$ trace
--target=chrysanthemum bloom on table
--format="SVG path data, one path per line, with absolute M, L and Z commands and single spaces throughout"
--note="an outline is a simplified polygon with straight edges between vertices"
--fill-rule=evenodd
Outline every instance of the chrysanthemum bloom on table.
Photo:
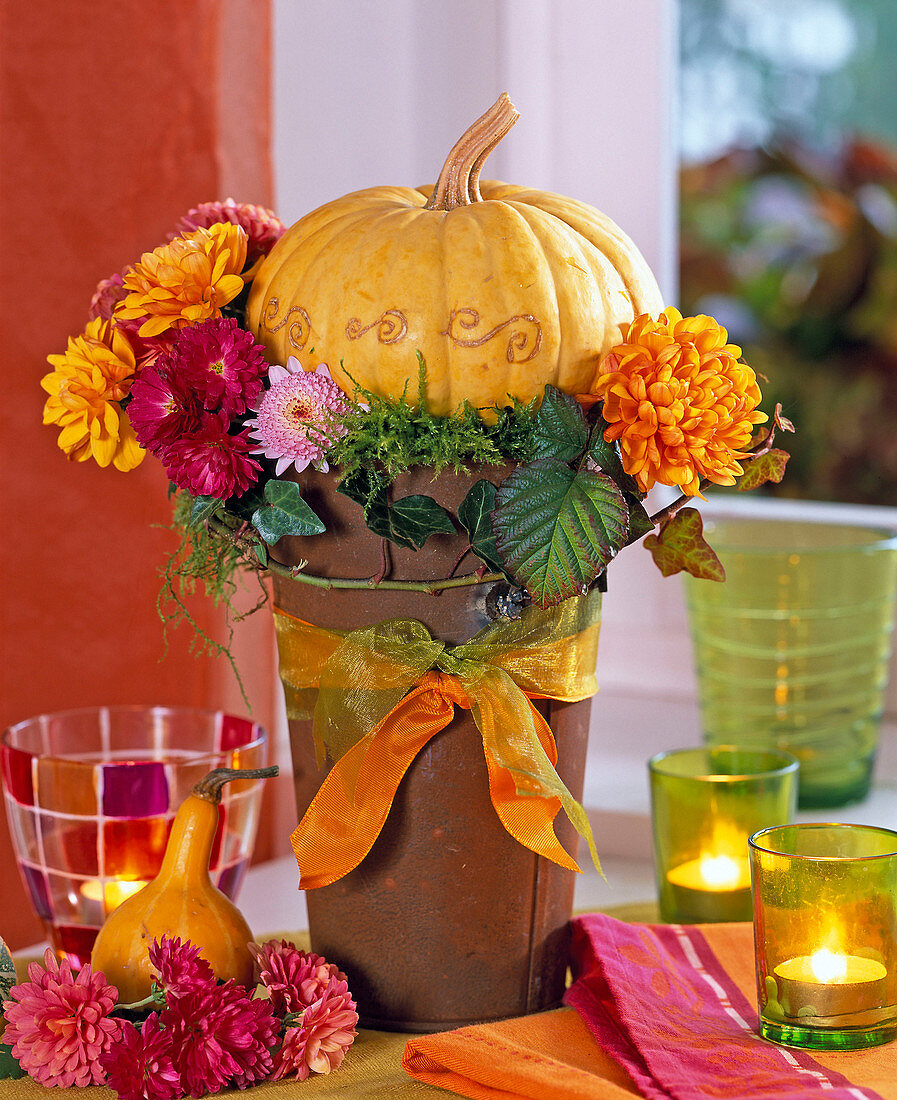
M 170 328 L 181 328 L 220 315 L 221 308 L 238 296 L 245 285 L 241 274 L 246 260 L 247 236 L 242 227 L 219 222 L 208 229 L 201 228 L 143 255 L 124 275 L 124 285 L 128 295 L 115 307 L 114 318 L 123 320 L 145 318 L 137 332 L 142 337 L 153 337 Z
M 310 466 L 322 473 L 329 470 L 325 455 L 334 442 L 346 433 L 346 428 L 335 421 L 334 416 L 348 412 L 350 408 L 345 392 L 332 380 L 328 367 L 322 363 L 313 371 L 305 371 L 297 359 L 290 357 L 286 366 L 272 365 L 268 374 L 270 388 L 266 391 L 257 407 L 255 418 L 246 421 L 251 437 L 263 444 L 252 452 L 276 460 L 275 473 L 279 477 L 292 465 L 298 473 Z
M 107 983 L 102 972 L 93 973 L 88 963 L 74 977 L 69 962 L 58 963 L 50 949 L 44 955 L 44 967 L 35 961 L 28 966 L 28 981 L 14 986 L 3 1006 L 6 1023 L 2 1041 L 12 1046 L 12 1054 L 30 1076 L 45 1086 L 70 1087 L 104 1083 L 106 1074 L 99 1060 L 119 1036 L 120 1022 L 109 1017 L 118 999 L 118 990 Z
M 754 425 L 767 421 L 767 415 L 756 410 L 761 398 L 754 371 L 740 360 L 741 348 L 728 342 L 728 332 L 709 316 L 685 318 L 676 310 L 668 307 L 656 321 L 646 315 L 639 316 L 623 330 L 623 342 L 610 350 L 601 361 L 592 394 L 577 396 L 584 406 L 603 400 L 603 418 L 609 425 L 604 434 L 606 441 L 619 441 L 624 470 L 635 478 L 640 490 L 646 492 L 656 483 L 678 487 L 688 496 L 701 495 L 701 480 L 729 486 L 743 470 L 738 460 L 746 457 Z
M 280 1025 L 267 1001 L 251 999 L 247 991 L 232 979 L 221 985 L 213 985 L 176 997 L 160 1012 L 160 1023 L 171 1035 L 174 1064 L 186 1094 L 198 1097 L 234 1084 L 242 1089 L 268 1076 L 273 1064 L 271 1051 L 277 1044 Z
M 148 951 L 149 958 L 158 978 L 158 984 L 164 992 L 167 998 L 181 996 L 187 993 L 199 991 L 215 986 L 216 979 L 211 966 L 200 954 L 200 949 L 188 940 L 182 942 L 179 937 L 175 938 L 164 935 L 158 940 L 154 940 Z
M 128 341 L 111 322 L 95 319 L 88 324 L 83 334 L 69 339 L 65 353 L 48 356 L 48 360 L 55 369 L 41 380 L 41 386 L 50 395 L 44 406 L 43 423 L 61 426 L 58 445 L 70 459 L 80 462 L 92 458 L 101 466 L 113 465 L 123 471 L 133 469 L 143 460 L 144 452 L 138 443 L 128 417 L 120 403 L 129 393 L 136 369 L 134 354 Z
M 271 1005 L 278 1014 L 296 1013 L 317 1001 L 334 978 L 341 982 L 347 982 L 346 975 L 341 972 L 336 965 L 313 953 L 300 950 L 292 942 L 284 940 L 270 940 L 260 945 L 250 944 L 249 948 L 257 962 L 260 982 L 265 986 Z
M 120 1100 L 177 1100 L 184 1095 L 178 1074 L 173 1064 L 170 1032 L 161 1029 L 158 1015 L 154 1013 L 145 1019 L 139 1031 L 131 1022 L 121 1021 L 121 1033 L 107 1051 L 100 1056 L 99 1061 L 106 1074 L 106 1082 L 117 1094 Z
M 299 1080 L 306 1080 L 311 1073 L 328 1074 L 339 1066 L 355 1039 L 358 1020 L 355 1002 L 351 998 L 346 982 L 332 977 L 318 999 L 304 1010 L 296 1025 L 286 1030 L 281 1048 L 275 1056 L 272 1079 L 277 1080 L 292 1074 Z
M 204 495 L 223 500 L 243 493 L 258 480 L 261 466 L 251 455 L 251 444 L 247 431 L 231 434 L 229 430 L 229 420 L 216 413 L 205 413 L 198 429 L 174 440 L 159 453 L 169 479 L 178 487 L 186 490 L 195 496 Z
M 241 226 L 246 231 L 248 238 L 246 265 L 250 270 L 243 275 L 249 277 L 258 262 L 265 257 L 286 229 L 284 223 L 269 209 L 253 204 L 236 203 L 231 197 L 222 202 L 215 201 L 203 203 L 192 209 L 175 226 L 175 235 L 183 235 L 201 228 L 207 228 L 217 223 L 227 222 Z

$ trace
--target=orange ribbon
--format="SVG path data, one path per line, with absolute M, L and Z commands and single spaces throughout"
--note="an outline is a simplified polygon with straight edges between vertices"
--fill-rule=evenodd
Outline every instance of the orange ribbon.
M 320 757 L 325 747 L 335 762 L 291 839 L 301 875 L 300 888 L 309 889 L 331 884 L 357 866 L 370 850 L 384 824 L 401 779 L 421 748 L 452 720 L 455 705 L 471 710 L 482 736 L 492 804 L 507 831 L 529 849 L 571 870 L 581 870 L 559 843 L 552 824 L 561 807 L 587 842 L 597 867 L 598 862 L 588 818 L 556 773 L 557 750 L 551 729 L 530 700 L 538 697 L 575 701 L 593 694 L 600 596 L 592 593 L 546 612 L 530 607 L 521 620 L 488 627 L 464 645 L 451 648 L 433 639 L 419 622 L 397 620 L 341 635 L 276 611 L 281 667 L 290 718 L 308 718 L 312 709 Z

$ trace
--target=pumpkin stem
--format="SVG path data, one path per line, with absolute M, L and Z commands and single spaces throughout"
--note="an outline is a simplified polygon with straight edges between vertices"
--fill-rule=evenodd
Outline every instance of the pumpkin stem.
M 478 183 L 483 164 L 492 151 L 510 130 L 520 116 L 505 91 L 480 118 L 469 127 L 452 148 L 444 164 L 434 189 L 426 205 L 426 209 L 437 210 L 450 210 L 456 207 L 482 201 Z
M 222 768 L 216 769 L 208 773 L 193 787 L 191 794 L 214 804 L 220 803 L 222 787 L 228 782 L 237 779 L 259 779 L 277 776 L 279 772 L 279 767 L 275 765 L 260 769 L 244 769 Z

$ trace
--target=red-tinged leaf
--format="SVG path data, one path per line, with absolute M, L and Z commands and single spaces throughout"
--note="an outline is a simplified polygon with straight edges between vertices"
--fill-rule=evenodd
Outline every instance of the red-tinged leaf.
M 660 529 L 657 535 L 648 535 L 644 542 L 664 576 L 671 576 L 683 570 L 700 579 L 725 581 L 725 570 L 717 555 L 703 537 L 703 522 L 699 512 L 692 508 L 680 508 Z
M 795 432 L 794 424 L 787 418 L 782 415 L 782 405 L 777 403 L 774 414 L 774 424 L 781 430 L 793 433 Z
M 790 454 L 778 449 L 772 449 L 767 452 L 754 458 L 741 462 L 745 473 L 738 479 L 738 491 L 745 491 L 752 490 L 767 482 L 781 483 Z

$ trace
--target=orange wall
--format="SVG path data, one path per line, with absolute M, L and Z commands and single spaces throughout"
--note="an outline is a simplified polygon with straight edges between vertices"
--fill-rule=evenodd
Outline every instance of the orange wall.
M 0 172 L 0 271 L 2 378 L 2 590 L 0 723 L 4 726 L 41 712 L 97 704 L 125 702 L 211 706 L 233 705 L 234 692 L 220 663 L 190 655 L 188 628 L 173 633 L 167 657 L 155 605 L 159 570 L 174 545 L 164 474 L 152 458 L 128 474 L 68 462 L 56 446 L 56 429 L 41 426 L 46 355 L 64 349 L 67 336 L 81 331 L 96 283 L 162 241 L 179 216 L 197 202 L 226 197 L 272 205 L 269 156 L 270 0 L 30 0 L 0 4 L 0 106 L 3 144 Z M 16 876 L 4 816 L 0 828 L 0 934 L 14 947 L 42 938 Z M 218 616 L 202 605 L 203 622 L 214 630 Z M 250 682 L 263 681 L 267 670 L 252 670 Z M 267 722 L 268 696 L 256 718 Z

